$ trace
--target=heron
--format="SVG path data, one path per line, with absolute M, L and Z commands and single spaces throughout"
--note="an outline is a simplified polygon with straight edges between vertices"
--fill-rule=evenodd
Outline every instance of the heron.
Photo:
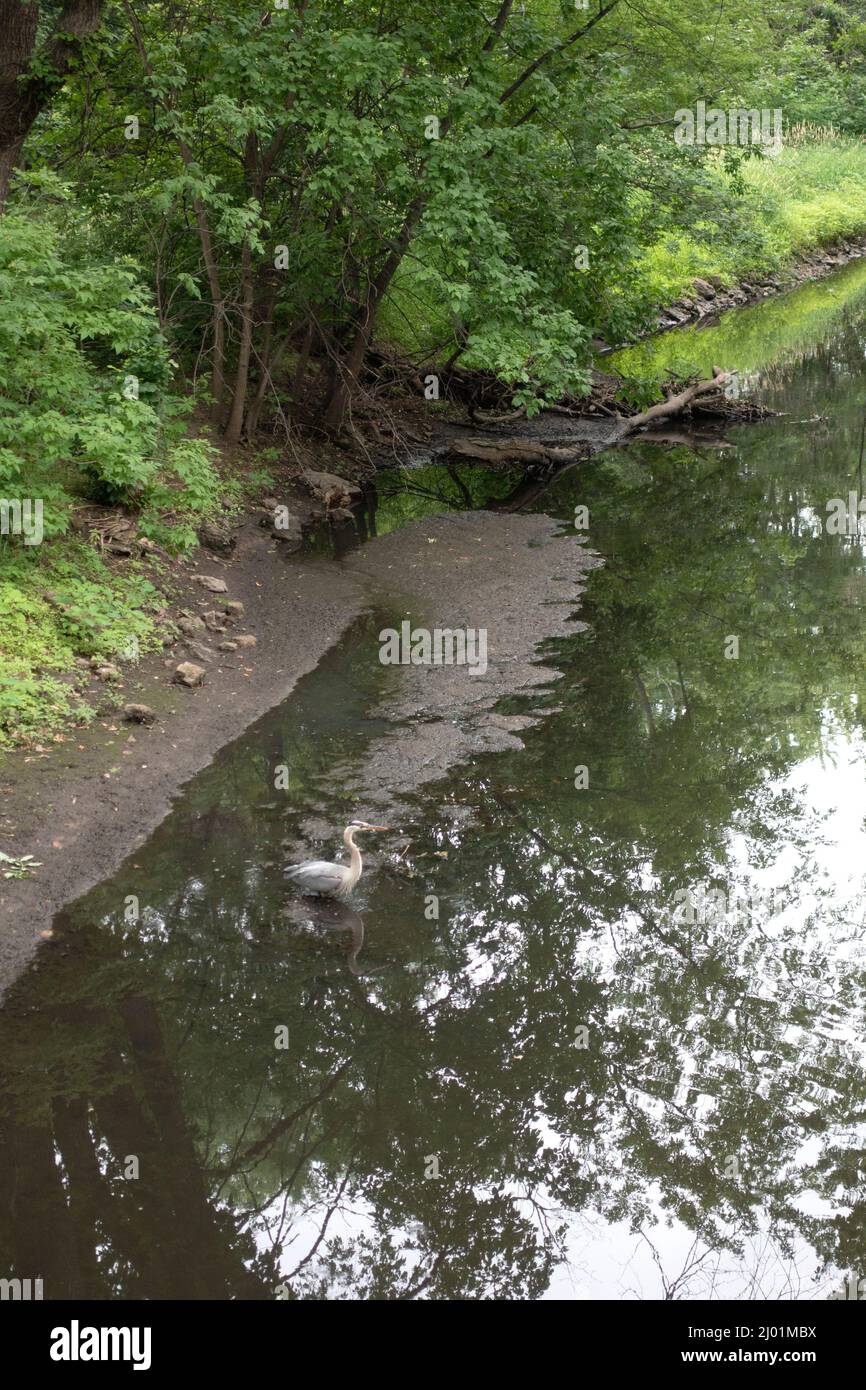
M 355 820 L 344 829 L 343 840 L 350 853 L 350 865 L 320 860 L 306 861 L 286 868 L 286 877 L 306 892 L 328 897 L 346 898 L 354 889 L 361 875 L 363 866 L 361 854 L 353 838 L 356 832 L 386 831 L 388 827 Z

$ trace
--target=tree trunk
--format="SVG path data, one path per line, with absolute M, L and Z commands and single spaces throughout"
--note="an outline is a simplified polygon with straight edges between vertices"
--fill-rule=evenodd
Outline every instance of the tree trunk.
M 243 423 L 252 347 L 253 325 L 254 291 L 250 246 L 248 241 L 243 244 L 241 263 L 242 280 L 241 311 L 242 326 L 232 406 L 225 432 L 225 440 L 230 446 L 239 442 Z
M 378 275 L 369 286 L 363 307 L 357 319 L 353 338 L 345 361 L 339 364 L 334 385 L 325 409 L 324 424 L 327 430 L 336 433 L 344 423 L 352 390 L 356 387 L 368 348 L 377 311 L 407 250 L 426 205 L 427 194 L 418 197 L 409 208 L 396 243 L 386 259 Z
M 293 402 L 297 403 L 301 395 L 314 339 L 314 325 L 311 319 L 307 326 L 303 342 L 296 365 L 292 385 L 292 396 Z
M 452 457 L 475 460 L 494 465 L 521 462 L 531 465 L 549 465 L 580 461 L 588 456 L 588 446 L 582 442 L 572 446 L 548 446 L 521 438 L 492 439 L 482 437 L 451 440 L 447 453 Z
M 335 433 L 344 425 L 352 392 L 356 386 L 369 344 L 372 315 L 365 312 L 362 322 L 356 329 L 350 350 L 345 360 L 337 365 L 335 382 L 326 407 L 323 424 L 328 431 Z
M 261 349 L 258 354 L 260 374 L 256 389 L 243 426 L 243 435 L 250 440 L 257 430 L 259 417 L 270 380 L 270 368 L 272 360 L 273 326 L 274 310 L 277 292 L 276 287 L 272 285 L 266 292 L 263 303 L 264 316 L 261 322 L 264 328 L 261 344 Z
M 102 0 L 67 0 L 50 34 L 41 45 L 37 43 L 40 14 L 38 0 L 0 0 L 0 213 L 4 209 L 12 173 L 17 165 L 24 141 L 36 119 L 62 83 L 79 53 L 81 41 L 97 29 L 101 18 Z
M 225 386 L 225 306 L 205 208 L 200 199 L 196 197 L 193 201 L 200 242 L 211 299 L 213 343 L 211 368 L 212 422 L 217 428 L 221 425 Z M 193 157 L 187 146 L 183 146 L 182 151 L 185 167 Z

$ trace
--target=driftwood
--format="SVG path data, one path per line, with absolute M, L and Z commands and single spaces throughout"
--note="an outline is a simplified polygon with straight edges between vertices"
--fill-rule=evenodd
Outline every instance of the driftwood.
M 680 392 L 636 415 L 629 417 L 618 417 L 623 435 L 627 435 L 642 427 L 660 419 L 664 419 L 681 414 L 689 408 L 695 399 L 712 392 L 718 391 L 728 379 L 729 373 L 714 365 L 712 379 L 694 384 L 685 388 Z
M 572 462 L 587 457 L 589 450 L 585 442 L 571 447 L 560 447 L 548 446 L 519 437 L 495 440 L 467 438 L 450 441 L 448 453 L 453 456 L 494 464 L 521 463 L 544 465 Z
M 471 403 L 468 412 L 471 422 L 481 427 L 496 426 L 525 418 L 525 406 L 505 413 L 489 413 L 478 410 Z

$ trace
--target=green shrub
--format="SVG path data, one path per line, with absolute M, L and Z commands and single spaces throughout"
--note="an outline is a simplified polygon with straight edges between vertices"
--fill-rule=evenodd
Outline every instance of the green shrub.
M 169 390 L 174 368 L 148 297 L 132 264 L 89 258 L 87 224 L 63 203 L 36 215 L 11 212 L 0 220 L 0 381 L 0 497 L 44 499 L 44 532 L 49 537 L 65 531 L 70 507 L 76 498 L 146 505 L 165 487 L 191 485 L 181 508 L 193 513 L 211 505 L 217 481 L 207 443 L 185 438 L 189 405 L 173 396 Z

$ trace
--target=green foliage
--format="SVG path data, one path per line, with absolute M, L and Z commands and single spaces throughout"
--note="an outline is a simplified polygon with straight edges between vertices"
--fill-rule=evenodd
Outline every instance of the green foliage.
M 43 176 L 27 179 L 26 206 L 0 218 L 0 413 L 0 495 L 7 501 L 41 503 L 44 540 L 31 546 L 13 532 L 0 538 L 0 746 L 23 740 L 70 720 L 89 717 L 75 678 L 75 657 L 99 655 L 117 661 L 131 641 L 144 651 L 153 643 L 153 585 L 130 565 L 123 576 L 115 576 L 90 545 L 70 539 L 69 526 L 74 508 L 85 500 L 125 504 L 140 513 L 140 530 L 179 550 L 195 544 L 195 523 L 217 510 L 224 493 L 209 444 L 187 436 L 189 404 L 170 390 L 175 368 L 141 277 L 129 259 L 110 257 L 95 245 L 92 224 L 56 181 Z
M 647 325 L 658 305 L 689 291 L 694 275 L 717 273 L 725 280 L 787 262 L 799 250 L 864 227 L 863 154 L 853 143 L 787 151 L 780 161 L 677 147 L 671 129 L 674 111 L 705 96 L 709 52 L 717 105 L 782 108 L 787 124 L 814 122 L 860 135 L 866 45 L 857 0 L 831 0 L 805 14 L 776 0 L 661 0 L 612 4 L 598 17 L 559 0 L 530 0 L 511 9 L 500 34 L 481 7 L 443 0 L 432 15 L 425 0 L 382 8 L 361 0 L 322 0 L 265 12 L 252 1 L 167 5 L 144 6 L 133 29 L 127 8 L 109 3 L 99 36 L 30 141 L 34 162 L 70 170 L 86 217 L 84 241 L 101 251 L 98 318 L 135 307 L 117 278 L 143 265 L 183 368 L 197 373 L 214 349 L 217 319 L 227 332 L 224 366 L 229 377 L 239 361 L 244 296 L 252 296 L 250 377 L 237 386 L 243 396 L 257 385 L 272 345 L 289 362 L 310 330 L 315 351 L 303 362 L 327 396 L 329 356 L 349 353 L 362 305 L 372 305 L 379 334 L 423 360 L 461 360 L 499 375 L 530 412 L 561 393 L 585 389 L 593 334 L 620 341 Z M 145 488 L 165 460 L 164 417 L 152 375 L 142 372 L 154 414 L 105 399 L 78 448 L 97 451 L 96 480 L 108 488 Z M 103 362 L 99 394 L 106 395 L 111 374 L 135 368 Z M 144 347 L 139 319 L 125 356 L 140 358 Z M 140 119 L 138 139 L 123 138 L 128 113 Z M 575 247 L 587 247 L 588 268 L 575 269 Z M 178 543 L 188 543 L 193 525 L 179 521 Z M 287 264 L 274 270 L 278 246 L 286 247 Z
M 500 375 L 529 412 L 565 391 L 585 390 L 592 332 L 623 337 L 644 323 L 647 311 L 640 256 L 662 229 L 726 213 L 730 198 L 693 153 L 679 151 L 657 114 L 694 101 L 709 31 L 720 98 L 764 82 L 762 47 L 771 45 L 765 1 L 731 0 L 721 15 L 712 0 L 676 4 L 612 5 L 597 24 L 571 5 L 533 0 L 512 9 L 500 35 L 481 7 L 443 0 L 432 15 L 425 0 L 382 9 L 361 0 L 323 0 L 262 15 L 259 4 L 219 2 L 205 13 L 193 6 L 148 5 L 132 35 L 122 13 L 114 13 L 93 51 L 94 72 L 111 71 L 111 83 L 73 82 L 40 137 L 46 158 L 70 161 L 105 244 L 152 263 L 154 245 L 161 247 L 153 287 L 189 368 L 211 350 L 215 330 L 207 300 L 214 287 L 233 313 L 248 293 L 269 312 L 253 314 L 252 385 L 266 353 L 261 324 L 292 352 L 309 326 L 339 354 L 350 350 L 361 304 L 373 305 L 383 337 L 442 360 L 452 356 Z M 125 115 L 139 113 L 140 139 L 121 139 Z M 575 247 L 589 248 L 589 274 L 575 267 Z M 238 337 L 233 319 L 226 366 L 235 366 Z M 274 274 L 275 247 L 287 248 L 288 266 Z M 327 361 L 320 341 L 310 370 Z M 83 150 L 78 135 L 83 123 L 91 137 Z
M 740 196 L 732 220 L 706 220 L 690 231 L 670 230 L 643 254 L 643 277 L 649 301 L 658 308 L 684 295 L 692 295 L 695 276 L 718 275 L 727 285 L 754 275 L 782 269 L 807 250 L 862 233 L 866 225 L 866 143 L 819 130 L 785 144 L 779 156 L 749 159 L 739 166 Z M 707 159 L 708 176 L 715 180 L 725 197 L 733 195 L 732 175 L 719 157 Z
M 5 879 L 22 879 L 30 877 L 35 869 L 41 867 L 33 855 L 29 854 L 18 856 L 10 856 L 0 851 L 0 871 Z
M 159 646 L 152 615 L 161 597 L 149 579 L 135 569 L 116 576 L 91 546 L 68 538 L 23 554 L 19 551 L 5 554 L 0 565 L 0 748 L 26 742 L 74 720 L 89 720 L 93 712 L 80 695 L 89 674 L 76 664 L 76 658 L 97 656 L 122 665 L 132 650 L 142 654 Z
M 623 375 L 621 382 L 617 388 L 617 399 L 627 406 L 638 412 L 646 409 L 663 398 L 660 379 L 650 376 L 635 376 Z
M 5 308 L 0 325 L 0 489 L 6 497 L 43 497 L 45 534 L 51 536 L 65 531 L 73 498 L 91 495 L 102 501 L 144 502 L 173 480 L 190 483 L 190 509 L 203 510 L 217 485 L 205 444 L 183 439 L 185 406 L 167 391 L 174 369 L 146 292 L 130 262 L 108 260 L 92 249 L 87 221 L 63 204 L 50 210 L 39 205 L 28 214 L 10 213 L 0 220 L 0 294 Z

